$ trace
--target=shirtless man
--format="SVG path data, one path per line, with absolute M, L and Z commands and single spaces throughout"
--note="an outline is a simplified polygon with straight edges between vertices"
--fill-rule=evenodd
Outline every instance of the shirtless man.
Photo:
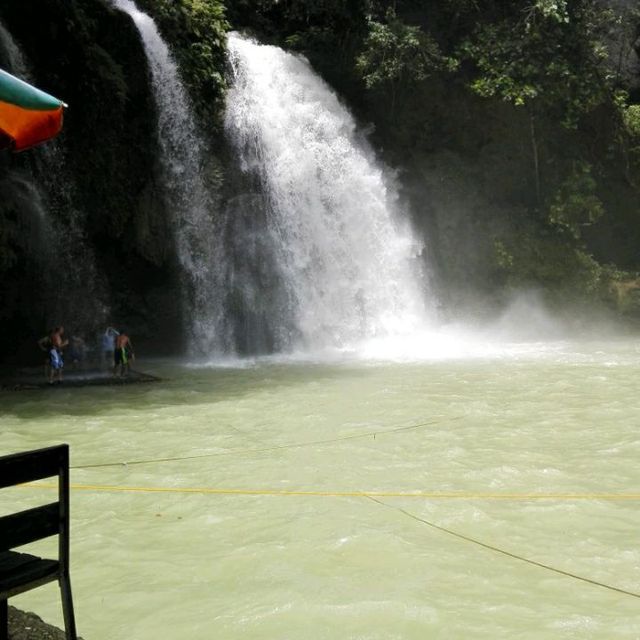
M 69 344 L 69 341 L 64 338 L 64 326 L 59 326 L 54 329 L 51 334 L 50 337 L 51 344 L 57 349 L 61 351 L 65 347 Z
M 118 376 L 118 368 L 120 372 L 119 375 L 121 378 L 129 373 L 130 361 L 134 359 L 133 351 L 131 342 L 125 330 L 123 330 L 116 338 L 114 357 L 114 368 L 113 375 Z

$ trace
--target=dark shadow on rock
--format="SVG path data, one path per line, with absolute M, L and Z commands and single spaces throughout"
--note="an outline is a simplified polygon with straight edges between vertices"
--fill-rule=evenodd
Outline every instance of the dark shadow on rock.
M 25 612 L 10 606 L 9 609 L 9 640 L 65 640 L 65 633 L 61 630 L 44 622 L 40 617 L 30 612 Z M 77 639 L 82 640 L 82 638 Z

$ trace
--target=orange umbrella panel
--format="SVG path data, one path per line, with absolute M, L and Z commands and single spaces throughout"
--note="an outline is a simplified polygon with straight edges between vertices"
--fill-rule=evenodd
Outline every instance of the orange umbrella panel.
M 21 151 L 43 142 L 53 137 L 59 133 L 62 127 L 64 103 L 44 92 L 0 69 L 0 148 L 10 147 L 15 151 Z

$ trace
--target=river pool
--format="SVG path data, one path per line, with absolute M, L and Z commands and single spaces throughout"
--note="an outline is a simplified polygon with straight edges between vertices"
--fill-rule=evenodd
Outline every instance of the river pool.
M 199 367 L 170 361 L 139 363 L 140 368 L 166 378 L 154 385 L 57 389 L 0 394 L 3 454 L 63 442 L 70 442 L 72 461 L 72 582 L 79 633 L 87 640 L 262 639 L 470 639 L 640 638 L 640 599 L 605 586 L 640 593 L 640 343 L 629 338 L 605 342 L 528 343 L 415 361 L 281 359 Z M 51 584 L 10 601 L 62 626 L 57 586 Z M 1 511 L 51 500 L 52 489 L 29 487 L 2 491 Z

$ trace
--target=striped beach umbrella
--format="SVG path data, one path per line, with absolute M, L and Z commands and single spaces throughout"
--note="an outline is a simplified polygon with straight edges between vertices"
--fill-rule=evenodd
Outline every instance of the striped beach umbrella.
M 57 135 L 62 127 L 63 109 L 66 105 L 61 101 L 0 69 L 0 149 L 10 148 L 15 151 L 21 151 L 41 143 Z

